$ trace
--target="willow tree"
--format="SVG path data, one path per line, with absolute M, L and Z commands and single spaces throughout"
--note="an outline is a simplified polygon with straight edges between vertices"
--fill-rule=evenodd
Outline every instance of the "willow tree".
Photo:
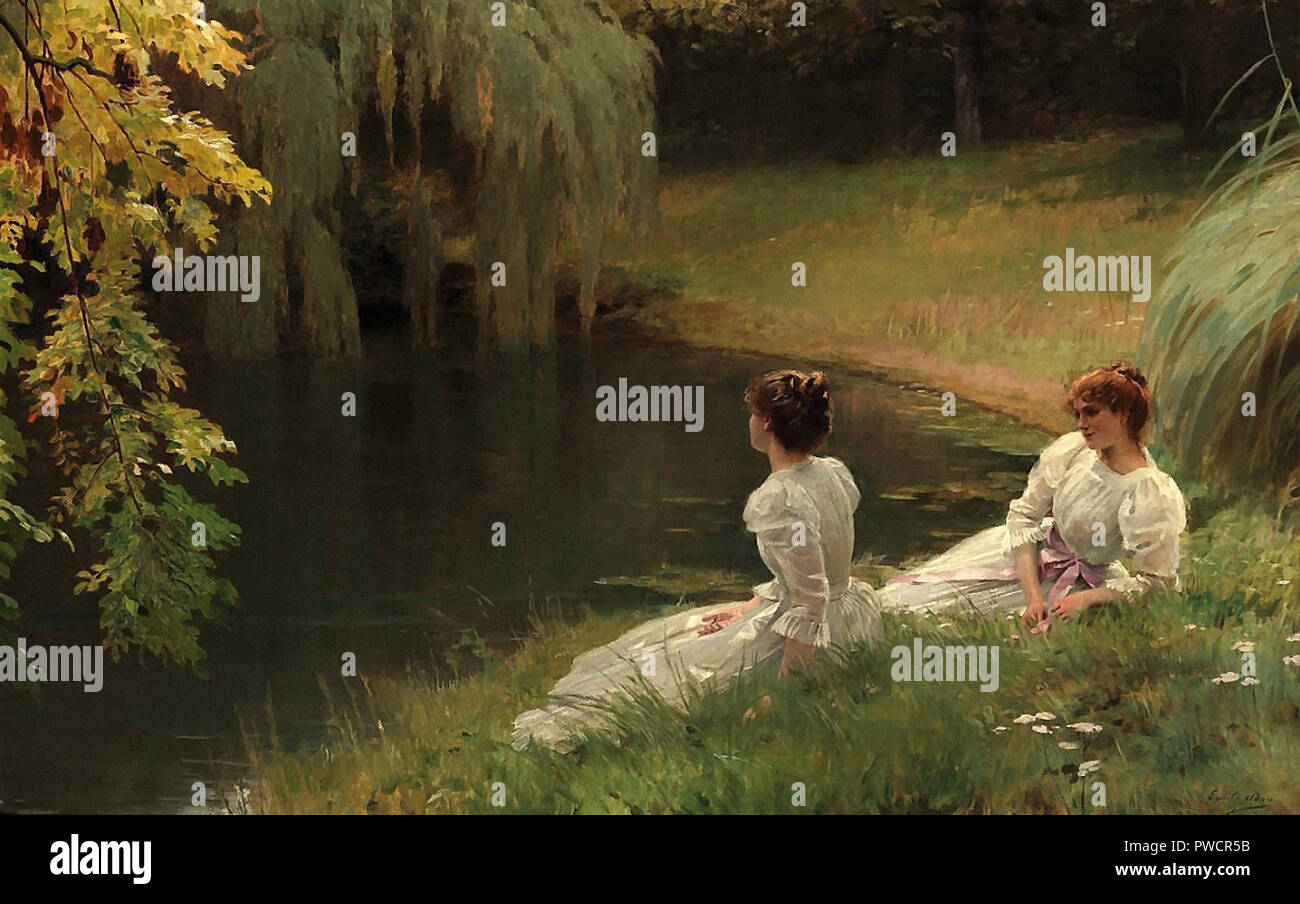
M 591 329 L 602 238 L 623 224 L 639 233 L 657 218 L 657 157 L 644 152 L 654 129 L 652 46 L 647 38 L 628 35 L 603 0 L 577 2 L 458 0 L 225 0 L 209 4 L 214 15 L 225 15 L 252 34 L 249 52 L 258 64 L 241 84 L 241 148 L 268 174 L 278 193 L 272 214 L 245 216 L 233 228 L 241 247 L 262 244 L 283 252 L 289 269 L 272 274 L 282 313 L 306 328 L 317 353 L 356 349 L 356 291 L 341 266 L 338 200 L 347 190 L 366 194 L 388 173 L 397 174 L 406 226 L 401 248 L 402 292 L 420 343 L 436 340 L 435 299 L 446 234 L 430 192 L 428 167 L 452 167 L 453 148 L 427 148 L 423 122 L 434 108 L 449 118 L 455 139 L 473 163 L 454 176 L 464 183 L 472 234 L 480 337 L 506 348 L 550 343 L 554 329 L 556 255 L 566 247 L 580 259 L 582 328 Z M 209 342 L 238 351 L 270 352 L 275 342 L 263 325 L 259 341 L 230 343 L 219 320 L 239 316 L 229 301 L 209 326 Z M 382 125 L 382 141 L 358 134 L 357 148 L 382 147 L 383 152 L 345 156 L 344 133 L 358 133 L 374 115 Z M 398 120 L 410 138 L 408 148 L 396 137 Z
M 1282 77 L 1283 95 L 1271 119 L 1254 131 L 1261 134 L 1259 153 L 1210 196 L 1179 238 L 1169 257 L 1173 267 L 1154 299 L 1144 327 L 1139 361 L 1153 372 L 1165 414 L 1161 421 L 1161 440 L 1187 470 L 1215 486 L 1260 479 L 1281 490 L 1284 504 L 1292 502 L 1300 485 L 1300 261 L 1300 112 L 1276 51 L 1256 66 L 1273 63 Z M 1235 145 L 1226 152 L 1212 176 L 1241 148 Z
M 142 272 L 176 244 L 207 251 L 217 237 L 212 204 L 249 205 L 270 201 L 270 185 L 239 159 L 230 140 L 201 115 L 175 109 L 169 87 L 152 69 L 153 54 L 171 56 L 177 68 L 217 87 L 246 66 L 229 30 L 196 14 L 192 1 L 18 0 L 0 8 L 0 311 L 0 347 L 6 372 L 20 378 L 24 430 L 0 413 L 0 526 L 5 573 L 19 541 L 86 538 L 94 554 L 72 591 L 99 594 L 100 623 L 111 651 L 140 650 L 192 664 L 200 658 L 197 620 L 234 601 L 234 586 L 215 575 L 211 552 L 236 544 L 238 528 L 189 492 L 180 479 L 186 470 L 226 485 L 246 478 L 222 459 L 236 450 L 217 425 L 171 398 L 186 382 L 172 345 L 152 326 Z M 32 449 L 49 454 L 66 480 L 40 518 L 10 498 Z M 0 615 L 17 613 L 17 601 L 0 595 Z

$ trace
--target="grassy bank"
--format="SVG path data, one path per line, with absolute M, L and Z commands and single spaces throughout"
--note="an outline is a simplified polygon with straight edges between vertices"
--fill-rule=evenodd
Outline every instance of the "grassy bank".
M 481 673 L 444 687 L 420 677 L 368 675 L 335 694 L 335 740 L 319 751 L 250 751 L 257 774 L 253 812 L 524 813 L 792 812 L 793 783 L 805 783 L 809 812 L 1300 813 L 1300 668 L 1282 660 L 1300 653 L 1297 539 L 1268 513 L 1237 507 L 1222 511 L 1191 534 L 1186 544 L 1185 592 L 1154 597 L 1137 607 L 1105 609 L 1039 638 L 1028 638 L 1013 621 L 888 619 L 890 642 L 999 644 L 1000 687 L 984 694 L 973 684 L 894 682 L 888 649 L 858 652 L 842 663 L 824 663 L 796 680 L 751 674 L 724 692 L 696 699 L 685 715 L 649 700 L 626 706 L 620 714 L 624 745 L 595 741 L 573 755 L 509 748 L 510 722 L 518 712 L 536 705 L 578 652 L 612 639 L 652 611 L 566 622 L 540 616 L 535 634 L 502 663 L 489 656 Z M 1257 684 L 1212 681 L 1224 672 L 1243 673 L 1243 652 L 1255 653 Z M 1102 726 L 1096 734 L 1081 734 L 1064 726 L 1082 721 Z M 1096 781 L 1105 783 L 1106 807 L 1093 805 Z M 1042 713 L 1056 717 L 1018 725 L 1017 716 Z M 858 573 L 876 582 L 887 572 L 861 566 Z M 1082 784 L 1076 778 L 1081 763 L 1097 768 Z M 504 792 L 505 807 L 492 806 L 493 785 Z
M 1183 559 L 1184 592 L 1151 595 L 1138 605 L 1107 607 L 1041 637 L 1028 637 L 1015 621 L 886 617 L 892 643 L 987 644 L 999 647 L 999 687 L 985 694 L 973 683 L 895 682 L 889 648 L 859 651 L 790 679 L 751 673 L 723 692 L 700 696 L 682 713 L 653 698 L 630 701 L 617 713 L 622 743 L 594 740 L 573 755 L 509 748 L 511 721 L 538 704 L 578 653 L 612 639 L 659 609 L 565 620 L 539 612 L 532 635 L 506 658 L 482 649 L 480 673 L 441 686 L 420 669 L 323 685 L 333 701 L 334 739 L 322 750 L 248 749 L 258 778 L 250 803 L 254 812 L 632 812 L 791 812 L 796 785 L 806 790 L 806 812 L 921 813 L 1300 813 L 1300 583 L 1300 523 L 1260 503 L 1214 500 L 1185 481 L 1194 506 Z M 1142 310 L 1115 296 L 1043 293 L 1041 260 L 1071 245 L 1081 253 L 1165 254 L 1197 200 L 1196 186 L 1209 162 L 1183 162 L 1172 134 L 1151 132 L 939 160 L 747 169 L 668 181 L 664 195 L 664 231 L 643 244 L 608 248 L 614 296 L 620 277 L 631 295 L 655 285 L 677 293 L 617 309 L 608 319 L 695 345 L 784 353 L 791 358 L 868 369 L 953 391 L 1050 430 L 1061 384 L 1086 366 L 1134 353 Z M 700 580 L 662 588 L 665 607 L 715 600 L 723 582 Z M 808 288 L 790 288 L 790 263 L 809 265 Z M 862 563 L 858 575 L 878 585 L 890 570 Z
M 666 179 L 661 194 L 663 229 L 645 240 L 615 239 L 605 247 L 601 292 L 657 290 L 644 304 L 623 307 L 609 318 L 649 334 L 702 346 L 785 354 L 791 358 L 870 369 L 895 380 L 917 380 L 980 402 L 1034 426 L 1058 428 L 1054 410 L 1062 382 L 1091 365 L 1134 354 L 1145 308 L 1119 293 L 1048 293 L 1042 289 L 1042 259 L 1073 246 L 1079 254 L 1150 255 L 1157 272 L 1178 231 L 1203 197 L 1198 187 L 1214 160 L 1184 158 L 1175 129 L 1101 135 L 1080 143 L 1036 143 L 951 158 L 900 159 L 853 165 L 796 161 L 773 167 L 743 167 Z M 791 265 L 799 260 L 809 268 L 806 288 L 791 286 Z

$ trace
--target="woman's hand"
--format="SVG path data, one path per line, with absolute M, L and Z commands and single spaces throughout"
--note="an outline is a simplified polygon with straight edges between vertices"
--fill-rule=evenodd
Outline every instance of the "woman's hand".
M 1080 594 L 1068 594 L 1058 600 L 1052 607 L 1052 614 L 1063 621 L 1068 620 L 1087 608 L 1086 601 L 1080 600 Z
M 1037 543 L 1025 543 L 1015 548 L 1014 555 L 1018 579 L 1026 599 L 1027 607 L 1022 617 L 1024 625 L 1034 634 L 1043 633 L 1050 627 L 1048 608 L 1043 598 L 1040 583 L 1039 551 Z
M 1067 594 L 1058 600 L 1052 608 L 1052 613 L 1064 621 L 1072 618 L 1088 609 L 1115 602 L 1123 597 L 1114 590 L 1103 586 Z
M 1031 629 L 1031 633 L 1044 633 L 1050 628 L 1049 611 L 1046 603 L 1040 595 L 1036 598 L 1030 599 L 1022 618 L 1023 623 Z
M 729 609 L 716 612 L 704 617 L 704 623 L 697 632 L 698 636 L 705 636 L 722 630 L 737 620 L 744 614 L 757 607 L 761 601 L 758 596 L 754 596 L 748 601 L 739 604 Z
M 704 623 L 697 632 L 698 636 L 705 636 L 722 630 L 729 625 L 740 618 L 742 613 L 737 609 L 733 609 L 710 614 L 704 617 Z
M 786 676 L 792 671 L 797 671 L 815 658 L 815 649 L 813 645 L 804 643 L 788 637 L 785 643 L 783 657 L 778 674 L 782 677 Z

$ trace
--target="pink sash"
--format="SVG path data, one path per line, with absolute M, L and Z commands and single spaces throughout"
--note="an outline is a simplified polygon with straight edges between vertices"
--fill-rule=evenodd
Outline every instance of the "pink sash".
M 1053 523 L 1045 545 L 1039 547 L 1039 581 L 1056 579 L 1048 598 L 1049 605 L 1065 594 L 1080 577 L 1091 587 L 1102 585 L 1108 565 L 1091 563 L 1078 557 L 1067 545 Z M 936 583 L 948 581 L 1015 581 L 1018 576 L 1014 566 L 997 568 L 962 568 L 944 571 L 903 574 L 890 579 L 887 584 L 906 582 L 911 583 Z

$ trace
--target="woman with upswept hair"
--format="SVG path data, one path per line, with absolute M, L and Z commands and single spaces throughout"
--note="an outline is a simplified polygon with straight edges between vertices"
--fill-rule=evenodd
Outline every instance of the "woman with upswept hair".
M 1172 477 L 1160 470 L 1142 440 L 1153 413 L 1145 376 L 1130 364 L 1120 362 L 1082 374 L 1072 383 L 1064 403 L 1079 429 L 1056 439 L 1044 450 L 1030 472 L 1024 492 L 1010 504 L 1006 523 L 976 534 L 877 591 L 882 608 L 940 614 L 1018 612 L 1031 633 L 1046 632 L 1054 619 L 1065 621 L 1094 606 L 1135 601 L 1155 587 L 1179 589 L 1179 538 L 1186 525 L 1185 499 Z M 1131 556 L 1132 574 L 1119 560 Z
M 750 407 L 749 438 L 751 446 L 768 457 L 771 474 L 750 496 L 744 510 L 745 526 L 756 535 L 759 553 L 774 577 L 755 587 L 749 601 L 724 607 L 701 607 L 653 620 L 628 632 L 610 644 L 577 656 L 572 669 L 550 692 L 546 706 L 521 714 L 514 722 L 514 746 L 519 750 L 533 742 L 566 749 L 605 725 L 602 717 L 619 691 L 651 686 L 673 705 L 685 706 L 688 687 L 719 689 L 731 683 L 742 670 L 773 667 L 782 675 L 807 663 L 814 655 L 883 639 L 874 589 L 849 575 L 854 543 L 853 515 L 860 493 L 847 467 L 836 458 L 814 455 L 831 433 L 832 409 L 828 382 L 822 374 L 781 369 L 752 379 L 744 397 Z

